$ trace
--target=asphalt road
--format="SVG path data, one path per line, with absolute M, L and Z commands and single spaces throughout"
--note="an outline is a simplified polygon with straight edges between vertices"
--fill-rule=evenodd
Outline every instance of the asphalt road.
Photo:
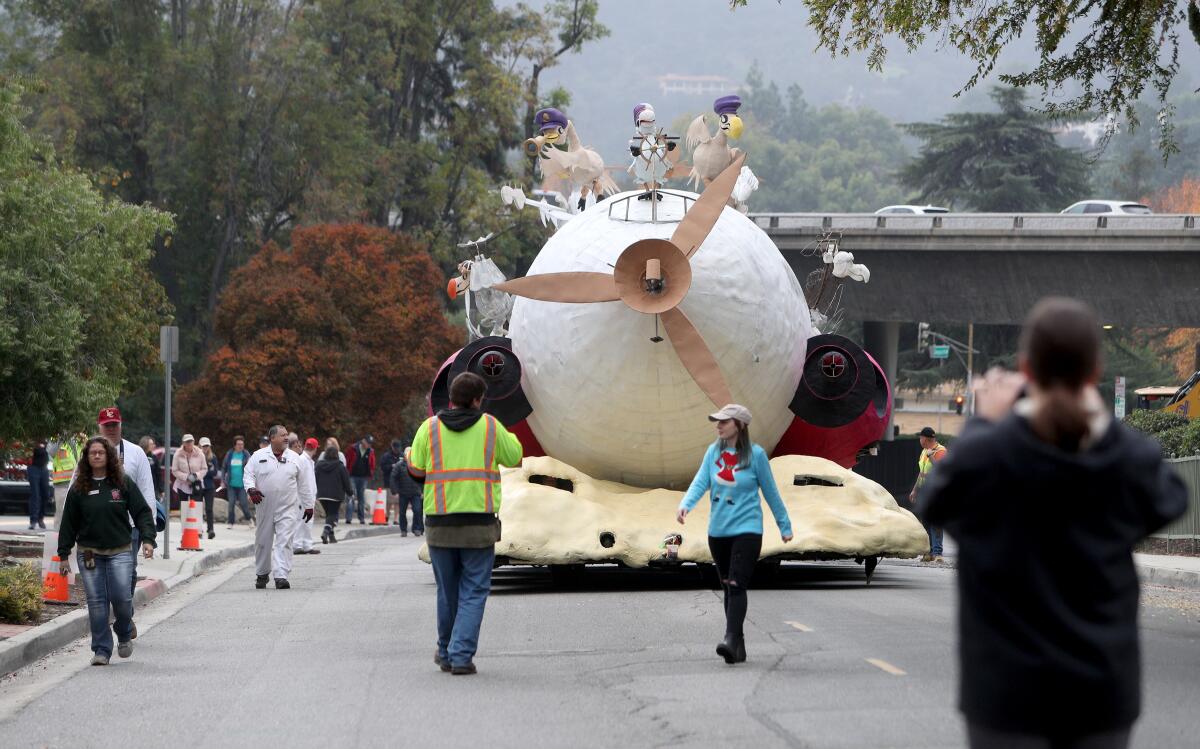
M 321 556 L 298 557 L 291 591 L 256 590 L 244 559 L 166 595 L 138 614 L 140 636 L 132 659 L 103 668 L 85 666 L 91 655 L 83 641 L 0 683 L 0 744 L 4 747 L 338 747 L 347 746 L 622 747 L 647 746 L 954 747 L 964 745 L 961 719 L 954 708 L 953 572 L 943 568 L 884 564 L 866 588 L 860 566 L 832 564 L 786 567 L 779 582 L 751 592 L 747 664 L 727 667 L 712 650 L 724 630 L 719 595 L 700 584 L 698 574 L 592 570 L 574 590 L 557 589 L 542 570 L 500 570 L 486 614 L 476 676 L 449 676 L 434 666 L 434 588 L 430 569 L 414 557 L 419 539 L 390 537 L 323 547 Z M 1146 712 L 1134 735 L 1138 747 L 1186 746 L 1200 733 L 1200 595 L 1152 588 L 1145 595 Z

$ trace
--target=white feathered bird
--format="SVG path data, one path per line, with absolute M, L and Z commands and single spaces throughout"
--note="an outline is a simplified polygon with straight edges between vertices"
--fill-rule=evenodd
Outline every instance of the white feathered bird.
M 559 110 L 552 108 L 537 111 L 535 123 L 541 135 L 526 141 L 527 151 L 539 157 L 538 165 L 544 177 L 564 180 L 572 186 L 579 186 L 581 195 L 578 206 L 581 211 L 589 192 L 596 196 L 616 194 L 619 188 L 605 170 L 603 159 L 595 150 L 583 146 L 572 122 Z M 567 145 L 566 152 L 555 146 L 565 138 Z
M 742 153 L 740 149 L 731 146 L 728 140 L 739 138 L 743 129 L 743 123 L 736 113 L 741 104 L 740 98 L 735 95 L 718 98 L 713 105 L 718 121 L 716 133 L 710 132 L 706 115 L 697 116 L 689 126 L 685 134 L 685 147 L 692 152 L 692 168 L 689 179 L 696 189 L 707 185 L 726 168 Z M 733 204 L 743 211 L 750 193 L 758 187 L 758 182 L 748 167 L 743 167 L 732 197 Z

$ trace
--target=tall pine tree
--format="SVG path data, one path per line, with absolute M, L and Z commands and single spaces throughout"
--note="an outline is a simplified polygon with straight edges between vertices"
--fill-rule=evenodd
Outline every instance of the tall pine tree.
M 1057 211 L 1084 197 L 1088 186 L 1085 158 L 1079 151 L 1061 146 L 1048 128 L 1048 119 L 1027 107 L 1025 93 L 1022 89 L 996 87 L 990 94 L 999 107 L 999 112 L 950 114 L 939 123 L 911 123 L 903 126 L 908 132 L 924 141 L 918 157 L 899 172 L 900 179 L 907 186 L 918 191 L 917 201 L 945 203 L 955 208 L 989 212 L 1024 212 Z

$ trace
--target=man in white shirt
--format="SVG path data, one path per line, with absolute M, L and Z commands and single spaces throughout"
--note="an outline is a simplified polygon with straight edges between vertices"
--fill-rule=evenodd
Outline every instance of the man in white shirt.
M 301 449 L 299 436 L 294 432 L 288 434 L 288 449 L 297 454 L 300 459 L 304 472 L 305 479 L 309 482 L 314 496 L 316 492 L 315 471 L 315 464 L 312 458 L 319 444 L 314 438 L 309 438 Z M 293 541 L 293 553 L 298 554 L 321 554 L 320 550 L 316 548 L 311 534 L 312 522 L 311 516 L 307 521 L 303 517 L 303 509 L 297 505 L 297 513 L 300 518 L 297 525 Z
M 286 448 L 288 434 L 285 426 L 275 425 L 268 432 L 269 445 L 255 452 L 244 471 L 244 484 L 251 501 L 258 507 L 255 537 L 255 552 L 256 588 L 265 588 L 270 577 L 274 576 L 276 589 L 290 589 L 289 576 L 293 560 L 292 543 L 296 525 L 301 518 L 296 511 L 298 505 L 302 510 L 302 516 L 306 521 L 312 517 L 315 504 L 315 487 L 306 477 L 299 456 Z
M 149 459 L 139 445 L 122 438 L 122 418 L 118 408 L 114 407 L 100 409 L 97 421 L 100 435 L 115 446 L 121 458 L 124 472 L 137 487 L 152 512 L 156 513 L 156 497 Z M 137 572 L 137 561 L 140 554 L 140 535 L 135 525 L 131 531 L 131 543 L 133 562 L 132 587 L 136 590 Z M 133 637 L 137 637 L 135 629 Z

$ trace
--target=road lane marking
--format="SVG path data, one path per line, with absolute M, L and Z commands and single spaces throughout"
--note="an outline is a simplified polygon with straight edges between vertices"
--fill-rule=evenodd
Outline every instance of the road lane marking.
M 785 623 L 789 625 L 795 629 L 802 632 L 810 632 L 813 630 L 811 628 L 799 622 L 793 621 L 785 621 Z
M 881 659 L 873 658 L 866 658 L 865 661 L 888 673 L 899 676 L 907 675 L 905 671 Z

